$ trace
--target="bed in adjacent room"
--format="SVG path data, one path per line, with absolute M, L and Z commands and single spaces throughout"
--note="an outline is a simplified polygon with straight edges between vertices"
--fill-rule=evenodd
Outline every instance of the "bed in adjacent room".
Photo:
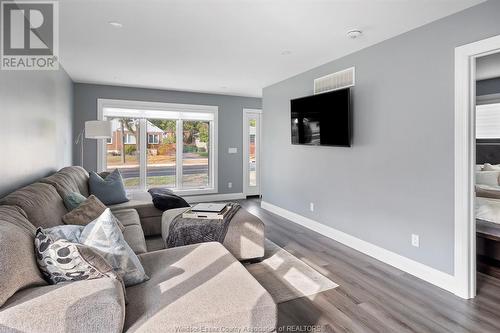
M 500 165 L 486 164 L 476 166 L 476 180 L 475 189 L 476 193 L 475 204 L 477 255 L 478 271 L 495 276 L 500 278 L 500 181 Z

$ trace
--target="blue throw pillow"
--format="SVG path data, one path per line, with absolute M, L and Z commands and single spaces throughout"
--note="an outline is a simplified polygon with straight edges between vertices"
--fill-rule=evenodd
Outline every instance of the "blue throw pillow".
M 106 205 L 110 205 L 122 203 L 129 201 L 127 197 L 122 177 L 118 169 L 116 169 L 104 178 L 104 179 L 97 173 L 90 171 L 89 184 L 90 193 L 96 196 L 100 201 Z
M 71 192 L 67 194 L 66 194 L 63 199 L 65 207 L 70 211 L 71 211 L 76 208 L 83 202 L 87 199 L 86 197 L 81 194 L 77 192 Z

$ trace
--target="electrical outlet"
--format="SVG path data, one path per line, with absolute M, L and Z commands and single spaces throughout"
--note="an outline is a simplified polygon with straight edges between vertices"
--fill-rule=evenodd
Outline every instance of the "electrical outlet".
M 417 247 L 419 247 L 419 235 L 415 234 L 412 234 L 411 237 L 411 242 L 412 246 Z
M 310 205 L 310 211 L 313 212 L 314 210 L 314 203 L 311 202 Z
M 227 183 L 228 188 L 232 188 L 232 182 L 228 182 L 228 185 Z

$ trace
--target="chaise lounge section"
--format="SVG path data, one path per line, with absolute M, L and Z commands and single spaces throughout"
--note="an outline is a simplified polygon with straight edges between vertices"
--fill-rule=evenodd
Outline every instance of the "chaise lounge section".
M 52 175 L 16 191 L 0 199 L 0 282 L 0 332 L 159 332 L 185 330 L 219 331 L 223 329 L 242 329 L 263 332 L 275 331 L 277 315 L 276 306 L 269 294 L 245 269 L 224 246 L 218 243 L 207 243 L 148 252 L 143 229 L 149 229 L 149 235 L 161 235 L 161 211 L 155 210 L 151 202 L 139 202 L 136 210 L 133 202 L 113 207 L 113 212 L 125 227 L 124 238 L 139 257 L 150 280 L 127 288 L 125 297 L 122 287 L 116 280 L 105 278 L 50 285 L 43 279 L 36 263 L 33 243 L 36 227 L 50 227 L 63 224 L 62 216 L 67 213 L 62 197 L 67 192 L 78 192 L 85 196 L 89 195 L 87 184 L 88 175 L 84 169 L 77 167 L 67 167 Z

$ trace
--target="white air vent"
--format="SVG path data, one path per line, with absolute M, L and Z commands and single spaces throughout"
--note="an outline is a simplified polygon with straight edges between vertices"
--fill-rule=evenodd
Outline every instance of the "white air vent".
M 314 93 L 317 94 L 349 87 L 355 86 L 355 66 L 347 69 L 334 73 L 318 78 L 314 80 Z

